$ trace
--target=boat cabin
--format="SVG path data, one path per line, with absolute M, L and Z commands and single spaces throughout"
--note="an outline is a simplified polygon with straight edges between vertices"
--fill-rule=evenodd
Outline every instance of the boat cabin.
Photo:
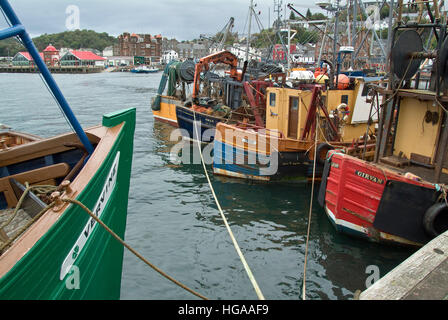
M 436 93 L 428 90 L 410 89 L 399 89 L 394 100 L 387 108 L 384 117 L 381 121 L 386 125 L 379 139 L 379 146 L 377 150 L 376 161 L 380 164 L 401 172 L 415 175 L 414 179 L 421 179 L 436 183 L 448 183 L 448 162 L 446 157 L 448 136 L 447 127 L 447 120 L 442 103 L 446 104 L 447 97 L 443 96 L 436 99 Z
M 351 78 L 351 84 L 347 89 L 339 90 L 328 90 L 322 91 L 321 98 L 333 121 L 339 126 L 341 142 L 351 142 L 358 139 L 366 134 L 368 120 L 370 116 L 374 122 L 377 121 L 376 106 L 372 107 L 372 99 L 369 95 L 367 82 L 362 78 Z M 311 103 L 312 93 L 310 90 L 303 90 L 287 88 L 273 87 L 267 88 L 266 111 L 266 129 L 275 130 L 280 132 L 286 137 L 292 139 L 301 139 L 305 128 L 307 114 Z M 322 117 L 325 115 L 321 112 Z

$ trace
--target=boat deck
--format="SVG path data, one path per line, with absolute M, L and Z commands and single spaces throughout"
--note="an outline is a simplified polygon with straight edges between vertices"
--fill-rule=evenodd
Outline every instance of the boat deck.
M 440 181 L 436 182 L 435 179 L 435 169 L 419 165 L 412 164 L 404 165 L 400 167 L 395 166 L 384 163 L 380 161 L 378 164 L 382 168 L 405 174 L 409 172 L 421 178 L 421 179 L 430 183 L 448 184 L 448 174 L 442 172 L 440 176 Z

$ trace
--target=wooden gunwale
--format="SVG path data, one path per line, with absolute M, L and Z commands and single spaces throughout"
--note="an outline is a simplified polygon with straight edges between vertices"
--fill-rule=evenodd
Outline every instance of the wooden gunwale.
M 73 147 L 67 147 L 63 145 L 71 143 L 74 144 L 79 143 L 78 137 L 73 133 L 69 134 L 63 134 L 48 139 L 44 139 L 27 143 L 27 144 L 17 146 L 8 150 L 0 151 L 0 166 L 7 166 L 16 163 L 30 160 L 35 158 L 66 151 L 73 149 Z M 91 143 L 96 144 L 100 140 L 95 132 L 99 127 L 91 127 L 86 133 Z
M 98 126 L 86 129 L 86 133 L 89 138 L 98 143 L 89 160 L 81 170 L 78 175 L 70 185 L 70 191 L 64 193 L 60 196 L 74 199 L 81 193 L 105 160 L 113 146 L 123 127 L 123 123 L 116 126 L 109 128 L 102 126 Z M 27 230 L 23 234 L 9 249 L 0 256 L 0 277 L 3 277 L 54 224 L 64 212 L 70 204 L 64 203 L 62 206 L 53 208 L 49 210 Z M 36 143 L 32 143 L 22 146 L 23 148 L 11 150 L 5 160 L 11 162 L 11 153 L 19 153 L 22 159 L 31 159 L 33 155 L 32 151 L 36 152 L 35 154 L 43 155 L 53 153 L 51 147 L 46 148 L 42 151 L 38 150 L 47 143 L 58 151 L 57 152 L 66 150 L 66 147 L 55 147 L 55 145 L 68 142 L 68 140 L 75 142 L 80 142 L 74 134 L 66 134 L 43 140 Z M 0 154 L 0 163 L 3 163 L 3 158 L 4 154 Z

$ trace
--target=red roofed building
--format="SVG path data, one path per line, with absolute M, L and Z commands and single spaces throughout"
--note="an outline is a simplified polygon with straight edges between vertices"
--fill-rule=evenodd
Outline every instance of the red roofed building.
M 34 66 L 34 61 L 29 52 L 18 52 L 13 58 L 12 60 L 12 64 L 15 66 Z M 41 57 L 44 58 L 43 53 L 40 53 Z
M 57 65 L 60 57 L 59 54 L 59 50 L 58 50 L 53 46 L 50 44 L 43 52 L 43 59 L 47 66 L 53 66 Z
M 60 56 L 60 52 L 54 46 L 50 45 L 45 48 L 43 52 L 39 53 L 42 59 L 43 59 L 47 66 L 51 67 L 60 66 L 93 66 L 104 66 L 105 64 L 106 58 L 101 57 L 90 51 L 71 50 Z M 13 57 L 12 62 L 13 66 L 34 66 L 34 61 L 28 52 L 19 52 Z
M 60 58 L 60 62 L 61 66 L 104 66 L 106 59 L 93 53 L 89 51 L 84 51 L 72 50 L 67 52 Z

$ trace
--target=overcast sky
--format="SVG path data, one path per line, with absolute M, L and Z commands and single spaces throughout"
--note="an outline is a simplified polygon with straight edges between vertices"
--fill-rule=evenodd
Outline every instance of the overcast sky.
M 250 0 L 120 0 L 39 0 L 9 0 L 11 4 L 32 37 L 45 33 L 54 33 L 67 31 L 67 21 L 69 28 L 73 20 L 75 12 L 69 9 L 66 14 L 67 7 L 75 5 L 79 10 L 79 29 L 88 29 L 108 33 L 116 37 L 123 32 L 138 33 L 161 34 L 165 37 L 180 40 L 188 40 L 199 38 L 199 34 L 213 35 L 222 30 L 232 16 L 235 20 L 233 31 L 240 34 L 247 33 L 248 23 L 247 23 Z M 260 13 L 259 18 L 263 27 L 267 28 L 269 23 L 273 23 L 274 17 L 273 9 L 275 0 L 254 0 L 255 10 Z M 291 3 L 304 15 L 308 7 L 314 12 L 320 11 L 313 0 L 283 0 L 282 14 L 289 18 L 290 11 L 285 5 Z M 251 32 L 260 32 L 257 23 L 253 19 Z M 5 28 L 4 18 L 0 16 L 0 27 Z

